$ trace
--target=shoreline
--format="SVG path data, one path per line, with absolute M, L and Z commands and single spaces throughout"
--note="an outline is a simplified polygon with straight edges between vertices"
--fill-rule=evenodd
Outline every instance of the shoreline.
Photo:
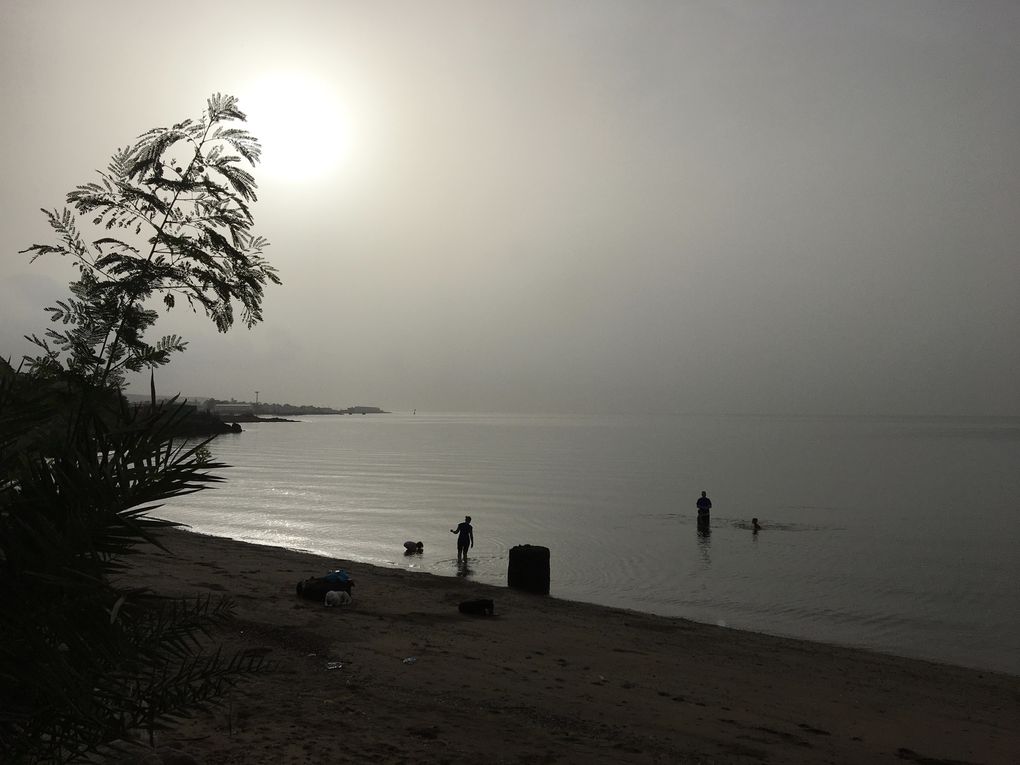
M 655 610 L 657 604 L 647 604 L 648 608 L 626 605 L 598 599 L 585 593 L 575 594 L 561 594 L 554 573 L 550 597 L 559 600 L 623 610 L 654 616 L 679 619 L 699 624 L 766 636 L 867 652 L 893 657 L 967 669 L 981 673 L 993 673 L 1020 678 L 1020 669 L 1013 670 L 1012 665 L 1006 666 L 996 658 L 967 662 L 943 655 L 938 651 L 915 650 L 914 654 L 898 652 L 904 650 L 902 646 L 871 644 L 864 640 L 831 636 L 815 637 L 788 627 L 785 631 L 778 627 L 773 631 L 744 623 L 735 623 L 738 619 L 722 619 L 712 615 L 686 616 L 669 609 Z M 265 548 L 280 549 L 299 554 L 340 561 L 349 566 L 363 566 L 425 574 L 442 578 L 461 577 L 454 568 L 440 571 L 436 565 L 431 568 L 402 566 L 401 559 L 406 557 L 402 548 L 394 552 L 393 560 L 373 560 L 334 557 L 325 550 L 297 547 L 283 547 L 258 540 L 229 537 L 208 531 L 195 531 L 185 524 L 187 533 L 209 536 Z M 507 589 L 503 570 L 504 583 L 494 583 L 488 575 L 475 578 L 480 572 L 472 572 L 470 581 L 481 586 L 491 586 L 499 590 Z M 454 557 L 449 557 L 449 565 L 454 567 Z
M 1020 677 L 717 626 L 641 612 L 530 594 L 459 578 L 377 566 L 172 529 L 161 534 L 172 554 L 147 547 L 131 557 L 131 583 L 164 594 L 227 594 L 235 601 L 237 621 L 221 639 L 228 651 L 243 650 L 266 656 L 278 670 L 243 682 L 232 692 L 230 705 L 173 726 L 158 742 L 192 754 L 200 763 L 363 762 L 462 762 L 484 758 L 492 762 L 852 762 L 1013 763 L 1020 751 Z M 348 569 L 356 583 L 352 605 L 333 609 L 295 596 L 296 582 L 337 567 Z M 495 600 L 495 617 L 469 617 L 458 613 L 457 603 L 480 596 Z

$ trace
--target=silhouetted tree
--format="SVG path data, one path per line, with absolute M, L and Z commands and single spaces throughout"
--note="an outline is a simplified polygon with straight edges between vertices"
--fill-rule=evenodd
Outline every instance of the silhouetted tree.
M 0 360 L 0 762 L 72 762 L 99 751 L 140 728 L 151 731 L 215 700 L 240 674 L 260 668 L 260 661 L 204 648 L 202 637 L 231 616 L 229 600 L 169 600 L 132 587 L 117 575 L 129 573 L 128 558 L 142 543 L 162 544 L 155 532 L 175 524 L 150 515 L 165 500 L 202 489 L 220 479 L 208 472 L 224 466 L 211 460 L 204 444 L 184 444 L 171 438 L 187 411 L 174 401 L 141 409 L 128 407 L 119 392 L 125 372 L 160 366 L 186 345 L 180 337 L 168 336 L 151 345 L 143 339 L 158 317 L 145 303 L 158 294 L 170 309 L 181 296 L 207 313 L 222 332 L 232 325 L 236 302 L 248 327 L 260 320 L 264 285 L 280 282 L 261 254 L 267 242 L 251 234 L 255 179 L 240 165 L 258 161 L 259 143 L 245 131 L 223 123 L 245 120 L 232 96 L 211 96 L 203 117 L 145 133 L 134 146 L 118 152 L 99 182 L 80 186 L 67 197 L 72 209 L 45 211 L 61 243 L 28 247 L 33 257 L 54 253 L 70 257 L 79 272 L 68 299 L 47 310 L 62 327 L 31 338 L 43 352 L 18 372 Z M 105 235 L 86 239 L 84 228 L 100 229 Z
M 173 352 L 184 350 L 186 342 L 176 335 L 167 335 L 150 345 L 143 337 L 158 315 L 146 302 L 158 295 L 169 310 L 183 297 L 194 310 L 202 309 L 222 332 L 235 322 L 235 304 L 240 306 L 241 320 L 249 327 L 262 320 L 261 304 L 266 283 L 281 283 L 274 269 L 261 255 L 269 242 L 252 233 L 253 220 L 249 205 L 256 199 L 254 178 L 248 169 L 260 159 L 260 143 L 246 130 L 229 124 L 246 120 L 234 97 L 214 94 L 201 117 L 143 133 L 135 144 L 117 151 L 98 181 L 81 185 L 67 195 L 68 208 L 43 211 L 58 237 L 58 244 L 35 244 L 23 250 L 35 257 L 56 254 L 71 258 L 80 275 L 70 286 L 71 297 L 47 309 L 53 321 L 64 325 L 29 337 L 43 352 L 31 361 L 34 366 L 51 366 L 63 359 L 67 369 L 99 385 L 121 386 L 125 370 L 135 372 L 165 364 Z

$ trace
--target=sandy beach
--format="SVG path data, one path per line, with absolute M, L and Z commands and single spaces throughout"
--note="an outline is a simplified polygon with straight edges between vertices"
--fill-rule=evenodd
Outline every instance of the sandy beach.
M 276 669 L 240 683 L 224 706 L 183 722 L 158 737 L 160 751 L 182 751 L 204 764 L 365 763 L 920 763 L 934 765 L 1020 762 L 1020 678 L 566 601 L 451 578 L 378 567 L 173 530 L 163 536 L 171 554 L 149 547 L 136 556 L 134 582 L 164 594 L 228 594 L 236 603 L 237 620 L 222 640 L 228 649 L 266 656 Z M 352 604 L 334 609 L 296 597 L 296 582 L 342 566 L 356 580 Z M 495 600 L 494 617 L 460 615 L 458 602 L 483 597 Z

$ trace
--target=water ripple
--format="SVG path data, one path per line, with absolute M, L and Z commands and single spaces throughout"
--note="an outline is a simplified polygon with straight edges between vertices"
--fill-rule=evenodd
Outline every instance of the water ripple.
M 552 594 L 775 633 L 812 638 L 1020 673 L 1015 643 L 1020 621 L 1014 602 L 1019 571 L 1014 497 L 1020 496 L 1020 444 L 1003 438 L 973 439 L 965 426 L 961 442 L 926 421 L 789 418 L 422 416 L 418 417 L 312 418 L 299 425 L 254 424 L 243 434 L 214 440 L 214 457 L 230 464 L 222 487 L 171 501 L 163 514 L 206 532 L 366 562 L 458 576 L 452 528 L 466 515 L 473 515 L 476 537 L 466 576 L 471 580 L 504 585 L 511 547 L 539 543 L 551 548 Z M 980 486 L 982 524 L 961 534 L 958 501 Z M 697 528 L 693 500 L 704 486 L 716 504 L 707 534 Z M 402 542 L 423 540 L 425 554 L 403 558 Z M 765 528 L 755 535 L 748 525 L 757 516 Z

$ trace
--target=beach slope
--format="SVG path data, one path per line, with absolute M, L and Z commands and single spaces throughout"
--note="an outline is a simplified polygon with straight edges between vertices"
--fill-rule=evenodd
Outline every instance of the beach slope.
M 148 547 L 134 557 L 132 582 L 165 594 L 229 594 L 237 604 L 237 621 L 222 638 L 228 648 L 268 657 L 276 670 L 241 683 L 224 706 L 160 733 L 158 745 L 186 752 L 205 765 L 368 762 L 601 763 L 917 763 L 936 765 L 1020 762 L 1020 678 L 740 631 L 495 588 L 460 579 L 382 568 L 173 530 L 163 535 L 171 554 Z M 295 597 L 296 581 L 343 566 L 356 580 L 353 604 L 333 609 Z M 460 615 L 457 603 L 480 596 L 495 600 L 494 617 Z

